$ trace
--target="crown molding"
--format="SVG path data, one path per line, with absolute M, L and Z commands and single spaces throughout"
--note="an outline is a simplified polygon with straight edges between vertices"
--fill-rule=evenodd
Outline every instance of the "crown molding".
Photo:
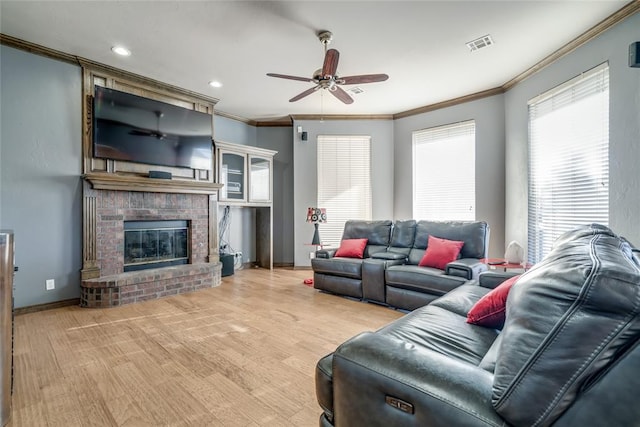
M 256 121 L 232 114 L 217 110 L 214 110 L 214 115 L 241 122 L 249 125 L 256 126 Z
M 501 87 L 494 88 L 471 94 L 433 104 L 398 113 L 393 115 L 393 119 L 399 119 L 432 111 L 480 99 L 504 93 L 506 91 Z
M 393 120 L 393 115 L 389 114 L 385 115 L 331 115 L 325 114 L 321 115 L 315 114 L 297 114 L 289 116 L 294 120 Z
M 269 120 L 265 120 L 257 121 L 256 124 L 257 127 L 293 127 L 293 121 L 291 116 L 287 116 L 280 118 L 276 118 Z
M 22 50 L 35 54 L 70 63 L 79 65 L 79 61 L 77 56 L 66 53 L 29 42 L 10 36 L 0 33 L 0 44 Z
M 502 85 L 502 88 L 507 91 L 519 83 L 525 80 L 534 74 L 583 45 L 592 40 L 630 16 L 640 11 L 640 0 L 633 0 L 622 8 L 608 17 L 548 56 L 543 59 L 533 66 L 513 78 Z

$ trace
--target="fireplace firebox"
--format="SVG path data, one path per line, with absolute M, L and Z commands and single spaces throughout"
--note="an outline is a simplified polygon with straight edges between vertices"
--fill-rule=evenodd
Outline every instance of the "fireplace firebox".
M 185 264 L 189 264 L 189 220 L 153 220 L 151 221 L 124 221 L 124 268 L 125 272 Z

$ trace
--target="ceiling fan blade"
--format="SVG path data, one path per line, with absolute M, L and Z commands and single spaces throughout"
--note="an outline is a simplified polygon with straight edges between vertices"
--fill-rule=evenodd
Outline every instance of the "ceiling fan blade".
M 265 75 L 272 77 L 274 77 L 286 79 L 295 80 L 307 82 L 314 82 L 314 80 L 310 78 L 293 76 L 281 74 L 272 73 L 268 73 Z
M 337 98 L 341 101 L 346 104 L 350 104 L 354 102 L 354 100 L 341 88 L 337 86 L 334 86 L 335 90 L 329 90 L 330 94 L 331 93 Z
M 294 102 L 299 100 L 311 94 L 320 88 L 318 87 L 320 86 L 315 86 L 297 95 L 289 100 L 289 102 Z
M 390 77 L 385 74 L 370 74 L 368 75 L 361 75 L 342 77 L 338 78 L 336 82 L 339 84 L 344 84 L 348 85 L 353 84 L 359 84 L 379 82 L 385 81 Z
M 322 76 L 331 76 L 335 75 L 338 65 L 339 56 L 339 52 L 335 49 L 329 49 L 326 53 L 322 70 Z

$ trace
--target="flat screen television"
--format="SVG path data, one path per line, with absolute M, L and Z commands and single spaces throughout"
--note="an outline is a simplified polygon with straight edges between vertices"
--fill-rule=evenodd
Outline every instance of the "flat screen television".
M 93 106 L 93 156 L 99 158 L 114 159 L 148 164 L 211 170 L 213 153 L 212 136 L 212 116 L 208 114 L 96 85 Z

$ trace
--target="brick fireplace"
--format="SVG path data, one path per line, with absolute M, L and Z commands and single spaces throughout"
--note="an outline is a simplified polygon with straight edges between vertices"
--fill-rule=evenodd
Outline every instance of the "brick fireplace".
M 162 182 L 144 177 L 120 177 L 116 175 L 93 174 L 85 176 L 84 189 L 84 215 L 83 263 L 81 293 L 81 307 L 111 307 L 153 299 L 220 285 L 221 267 L 217 257 L 217 184 L 173 181 Z M 137 271 L 125 271 L 125 221 L 178 221 L 187 225 L 187 259 L 185 265 L 174 265 Z

